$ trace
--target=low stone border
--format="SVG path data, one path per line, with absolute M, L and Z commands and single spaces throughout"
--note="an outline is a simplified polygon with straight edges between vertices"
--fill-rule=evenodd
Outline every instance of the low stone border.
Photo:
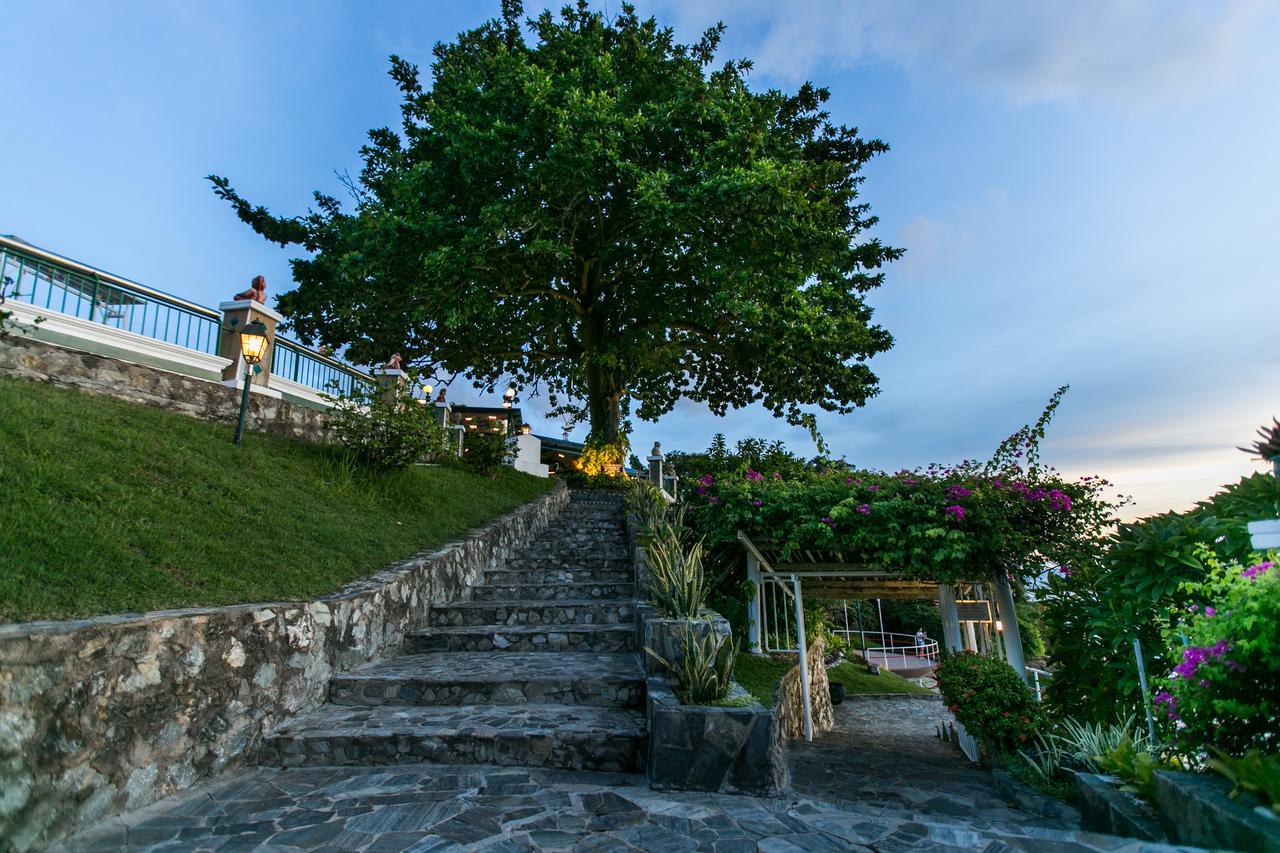
M 259 604 L 110 616 L 81 620 L 0 625 L 0 840 L 18 850 L 46 844 L 113 814 L 143 806 L 244 761 L 276 724 L 324 703 L 332 673 L 399 651 L 407 634 L 425 624 L 431 606 L 466 598 L 487 569 L 499 565 L 511 551 L 541 531 L 569 502 L 568 490 L 561 483 L 543 496 L 435 551 L 419 554 L 315 601 Z
M 1079 811 L 1069 804 L 1044 794 L 1015 778 L 1002 768 L 992 767 L 993 786 L 999 796 L 1012 806 L 1027 813 L 1060 821 L 1071 826 L 1079 825 L 1081 816 Z
M 1159 842 L 1166 841 L 1166 835 L 1152 807 L 1134 796 L 1119 790 L 1116 779 L 1095 774 L 1079 772 L 1074 774 L 1080 810 L 1081 824 L 1085 829 L 1108 834 Z
M 922 701 L 942 702 L 942 696 L 935 694 L 931 695 L 911 693 L 888 693 L 866 694 L 854 694 L 846 693 L 844 702 L 859 701 L 893 700 L 902 699 Z
M 647 680 L 647 715 L 649 746 L 646 774 L 653 789 L 667 791 L 697 791 L 774 796 L 788 788 L 788 775 L 772 712 L 752 699 L 749 705 L 732 707 L 681 705 L 665 678 L 653 677 Z M 750 698 L 747 691 L 735 683 L 729 694 L 730 699 Z
M 1156 803 L 1163 826 L 1170 838 L 1179 843 L 1219 849 L 1280 853 L 1280 819 L 1259 812 L 1260 802 L 1245 792 L 1234 800 L 1226 796 L 1232 786 L 1226 780 L 1209 775 L 1157 770 L 1156 775 Z

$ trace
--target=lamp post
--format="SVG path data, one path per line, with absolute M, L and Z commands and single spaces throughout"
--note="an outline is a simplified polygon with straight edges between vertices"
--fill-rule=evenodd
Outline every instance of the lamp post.
M 238 446 L 242 441 L 250 393 L 250 386 L 254 367 L 262 361 L 269 345 L 268 330 L 262 322 L 254 320 L 245 325 L 240 332 L 241 351 L 245 364 L 245 370 L 242 393 L 237 424 L 233 442 Z

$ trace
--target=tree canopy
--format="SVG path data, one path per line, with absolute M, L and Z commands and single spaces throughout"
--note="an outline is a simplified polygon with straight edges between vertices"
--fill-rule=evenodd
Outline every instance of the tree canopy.
M 902 252 L 864 234 L 877 221 L 859 195 L 862 165 L 888 147 L 832 120 L 824 108 L 829 92 L 807 83 L 793 93 L 748 88 L 749 61 L 715 62 L 722 24 L 688 45 L 629 5 L 610 18 L 584 2 L 526 20 L 519 0 L 504 0 L 501 17 L 435 47 L 429 90 L 413 64 L 393 55 L 390 73 L 403 95 L 401 127 L 373 129 L 361 151 L 364 167 L 349 183 L 353 204 L 316 192 L 312 209 L 302 216 L 278 216 L 243 199 L 224 177 L 210 176 L 216 191 L 264 238 L 308 253 L 292 262 L 297 288 L 280 296 L 279 305 L 298 334 L 370 363 L 398 351 L 414 366 L 453 375 L 468 374 L 483 389 L 507 381 L 549 393 L 552 404 L 590 422 L 593 439 L 615 442 L 629 412 L 654 420 L 683 397 L 705 403 L 717 414 L 756 402 L 789 421 L 813 426 L 814 409 L 848 413 L 877 392 L 877 379 L 865 361 L 893 345 L 889 333 L 873 322 L 864 295 L 883 281 L 882 265 Z

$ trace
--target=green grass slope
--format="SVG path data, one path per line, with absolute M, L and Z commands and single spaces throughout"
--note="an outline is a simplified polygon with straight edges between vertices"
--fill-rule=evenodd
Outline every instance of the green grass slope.
M 743 653 L 736 659 L 734 675 L 735 680 L 767 707 L 772 707 L 776 699 L 776 689 L 783 675 L 795 665 L 795 656 L 759 656 Z M 898 693 L 929 694 L 929 690 L 882 669 L 879 675 L 870 675 L 863 666 L 847 661 L 827 670 L 828 681 L 843 683 L 848 694 L 883 694 Z
M 231 444 L 232 428 L 160 410 L 25 381 L 2 379 L 0 391 L 0 621 L 22 621 L 182 607 L 310 598 L 327 593 L 413 553 L 440 545 L 542 494 L 553 482 L 504 469 L 493 479 L 453 468 L 419 468 L 377 476 L 345 463 L 341 452 L 301 442 L 248 433 L 240 449 Z

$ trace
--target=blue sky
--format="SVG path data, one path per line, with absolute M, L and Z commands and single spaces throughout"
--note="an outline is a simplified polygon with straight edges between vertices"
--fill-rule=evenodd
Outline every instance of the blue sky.
M 834 450 L 859 464 L 889 469 L 987 455 L 1002 437 L 1033 417 L 1057 385 L 1073 385 L 1046 444 L 1046 459 L 1069 473 L 1104 473 L 1137 499 L 1131 514 L 1183 507 L 1259 465 L 1234 448 L 1280 409 L 1277 333 L 1280 282 L 1280 4 L 1261 2 L 912 3 L 841 0 L 670 0 L 638 4 L 689 39 L 718 19 L 728 24 L 723 55 L 753 57 L 757 85 L 793 87 L 806 78 L 831 88 L 833 116 L 893 146 L 867 170 L 866 195 L 881 218 L 876 234 L 909 250 L 871 300 L 898 345 L 874 362 L 884 391 L 859 413 L 819 420 Z M 0 231 L 208 305 L 225 298 L 261 272 L 275 293 L 289 286 L 288 254 L 252 235 L 209 190 L 202 176 L 225 173 L 246 196 L 282 212 L 301 212 L 315 188 L 338 192 L 334 169 L 354 169 L 366 130 L 396 121 L 398 100 L 385 71 L 392 51 L 428 67 L 432 44 L 497 12 L 495 3 L 33 3 L 0 0 L 6 84 L 0 143 Z M 700 449 L 714 432 L 784 438 L 803 453 L 813 449 L 806 435 L 751 409 L 718 419 L 691 403 L 655 424 L 638 423 L 633 444 Z M 525 410 L 547 432 L 558 433 L 533 399 Z

